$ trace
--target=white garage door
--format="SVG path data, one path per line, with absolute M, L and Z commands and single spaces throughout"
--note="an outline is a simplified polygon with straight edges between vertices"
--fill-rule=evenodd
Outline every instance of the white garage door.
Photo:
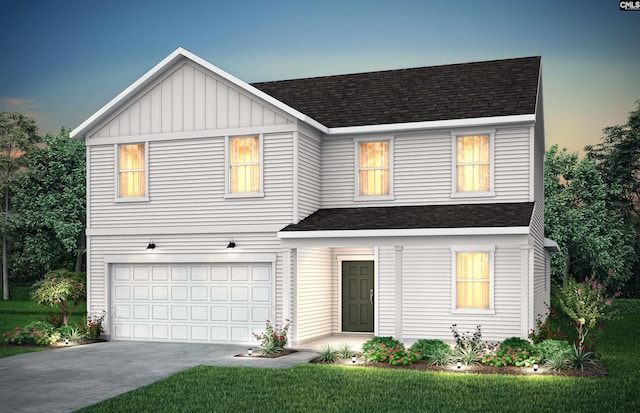
M 153 264 L 149 265 L 127 264 L 112 264 L 111 287 L 112 316 L 111 337 L 118 340 L 245 343 L 255 341 L 251 333 L 264 331 L 265 321 L 271 318 L 272 284 L 271 263 L 244 264 Z

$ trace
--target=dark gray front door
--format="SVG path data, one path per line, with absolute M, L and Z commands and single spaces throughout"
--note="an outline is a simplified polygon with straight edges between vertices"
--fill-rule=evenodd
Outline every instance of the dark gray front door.
M 342 331 L 347 332 L 373 332 L 374 324 L 374 307 L 373 303 L 374 285 L 374 261 L 342 261 Z

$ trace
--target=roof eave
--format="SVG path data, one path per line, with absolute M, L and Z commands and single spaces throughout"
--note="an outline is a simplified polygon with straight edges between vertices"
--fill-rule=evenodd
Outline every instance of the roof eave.
M 280 231 L 276 234 L 279 239 L 308 239 L 331 238 L 349 238 L 372 237 L 405 237 L 428 236 L 458 236 L 481 235 L 528 235 L 531 229 L 527 226 L 520 227 L 484 227 L 462 228 L 427 228 L 405 229 L 380 229 L 358 230 L 331 230 L 309 231 Z

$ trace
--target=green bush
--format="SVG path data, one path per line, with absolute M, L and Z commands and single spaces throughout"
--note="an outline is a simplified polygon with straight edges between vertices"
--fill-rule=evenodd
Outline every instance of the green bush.
M 427 356 L 427 360 L 430 364 L 438 366 L 445 366 L 451 363 L 454 359 L 454 352 L 452 348 L 448 346 L 444 347 L 439 347 L 432 351 L 432 353 Z
M 44 279 L 35 283 L 32 297 L 38 304 L 51 307 L 57 309 L 63 325 L 68 325 L 71 315 L 80 302 L 86 300 L 86 274 L 70 272 L 65 270 L 56 270 L 48 273 Z
M 13 330 L 3 334 L 5 343 L 18 345 L 25 344 L 48 345 L 54 344 L 56 342 L 61 338 L 60 334 L 52 324 L 42 321 L 35 321 L 22 327 L 17 327 Z
M 406 349 L 402 343 L 398 344 L 394 347 L 387 347 L 384 343 L 380 343 L 368 351 L 362 354 L 365 360 L 373 362 L 385 362 L 394 365 L 406 365 L 414 363 L 420 360 L 420 354 L 410 349 Z
M 442 349 L 451 349 L 449 345 L 444 342 L 445 341 L 434 339 L 418 339 L 411 347 L 411 349 L 416 352 L 421 354 L 421 360 L 429 360 L 429 357 L 438 351 Z
M 563 341 L 548 339 L 540 343 L 535 346 L 536 351 L 540 356 L 543 361 L 547 361 L 553 358 L 557 360 L 562 355 L 567 356 L 572 353 L 573 348 L 567 341 Z
M 376 336 L 362 344 L 362 349 L 364 354 L 368 353 L 371 350 L 375 348 L 380 344 L 384 344 L 388 348 L 392 348 L 403 343 L 397 340 L 390 336 Z
M 523 351 L 527 351 L 531 353 L 534 352 L 534 346 L 527 340 L 523 339 L 519 337 L 511 337 L 506 339 L 500 343 L 500 348 L 505 350 L 509 348 L 515 350 L 519 349 Z

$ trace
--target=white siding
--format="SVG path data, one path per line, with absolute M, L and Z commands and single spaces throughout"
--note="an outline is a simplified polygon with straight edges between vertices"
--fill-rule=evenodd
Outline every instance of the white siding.
M 298 249 L 297 261 L 298 265 L 297 288 L 297 309 L 296 313 L 297 341 L 302 342 L 317 337 L 325 336 L 334 332 L 332 321 L 336 316 L 335 298 L 338 294 L 336 280 L 332 273 L 331 248 L 322 248 L 308 249 Z
M 299 169 L 298 178 L 298 200 L 299 204 L 298 211 L 298 220 L 302 219 L 319 209 L 320 205 L 320 137 L 311 137 L 299 132 L 298 149 L 299 153 L 298 160 Z
M 282 255 L 279 241 L 273 233 L 239 234 L 157 235 L 151 236 L 89 236 L 89 247 L 91 252 L 88 264 L 90 307 L 87 311 L 93 314 L 98 314 L 105 310 L 109 315 L 110 311 L 107 294 L 107 277 L 104 256 L 108 255 L 171 254 L 209 254 L 212 263 L 221 260 L 229 263 L 229 254 L 277 253 L 277 259 L 275 265 L 275 300 L 276 316 L 281 318 L 282 298 Z M 232 235 L 238 247 L 231 252 L 225 248 Z M 157 246 L 153 251 L 146 250 L 146 246 L 152 237 Z
M 412 205 L 501 202 L 525 202 L 529 200 L 529 127 L 524 127 L 512 128 L 497 128 L 495 135 L 495 174 L 494 183 L 496 196 L 492 198 L 451 198 L 453 160 L 451 131 L 430 132 L 398 135 L 394 139 L 394 178 L 393 182 L 394 200 L 390 201 L 362 202 L 354 202 L 355 182 L 355 159 L 353 138 L 349 136 L 328 137 L 323 140 L 321 151 L 321 208 L 364 206 Z M 391 135 L 371 135 L 375 137 L 391 137 Z
M 534 170 L 533 174 L 534 184 L 534 208 L 531 225 L 531 233 L 534 259 L 533 304 L 532 313 L 530 317 L 528 329 L 534 328 L 536 318 L 544 317 L 548 310 L 547 305 L 550 305 L 550 272 L 548 268 L 550 257 L 548 252 L 544 250 L 544 165 L 545 145 L 542 91 L 540 87 L 536 111 L 537 120 L 532 139 L 534 139 Z
M 102 228 L 172 226 L 179 227 L 188 226 L 274 224 L 286 225 L 291 223 L 293 195 L 292 182 L 292 134 L 264 134 L 264 198 L 241 198 L 225 199 L 225 172 L 224 168 L 225 138 L 219 137 L 149 142 L 149 202 L 115 203 L 115 145 L 95 145 L 87 148 L 91 153 L 91 163 L 89 176 L 91 225 L 92 230 Z
M 376 304 L 378 308 L 376 312 L 378 330 L 376 335 L 385 336 L 396 336 L 396 316 L 395 312 L 396 304 L 396 267 L 395 263 L 396 255 L 394 246 L 387 246 L 378 248 L 378 275 L 377 277 L 378 283 L 376 287 Z
M 481 325 L 484 339 L 498 340 L 513 336 L 520 336 L 521 278 L 522 271 L 528 271 L 521 268 L 521 252 L 519 246 L 498 244 L 495 250 L 494 284 L 495 292 L 495 315 L 487 315 L 451 314 L 452 286 L 451 254 L 449 245 L 434 247 L 406 246 L 403 251 L 402 316 L 402 327 L 403 339 L 410 341 L 421 338 L 436 338 L 446 340 L 452 340 L 450 329 L 451 324 L 457 324 L 460 331 L 474 330 L 476 325 Z M 380 309 L 380 318 L 392 318 L 395 304 Z
M 181 132 L 287 124 L 294 122 L 280 112 L 211 73 L 191 63 L 183 63 L 178 65 L 152 86 L 133 99 L 129 105 L 107 121 L 94 132 L 90 133 L 88 137 L 109 137 L 146 135 L 160 133 Z

